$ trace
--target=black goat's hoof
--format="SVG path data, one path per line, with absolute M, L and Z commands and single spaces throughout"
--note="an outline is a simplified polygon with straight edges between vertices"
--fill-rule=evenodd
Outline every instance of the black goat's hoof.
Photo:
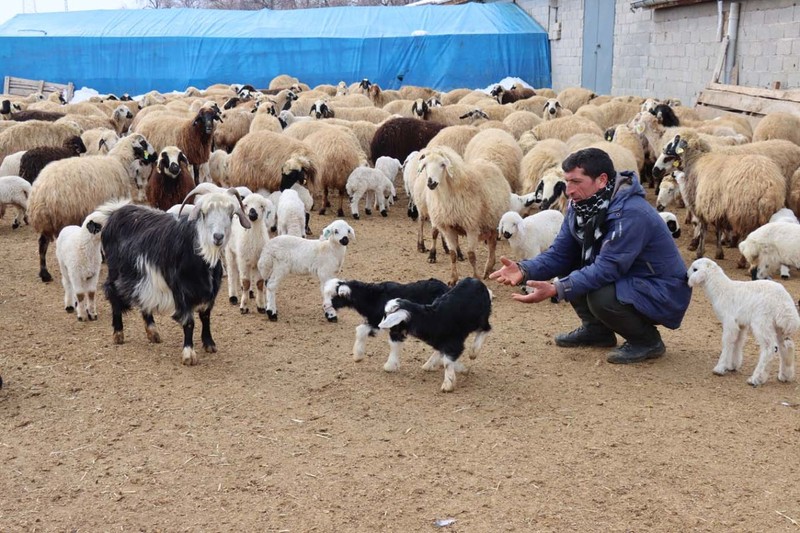
M 338 318 L 336 315 L 330 316 L 329 317 L 326 313 L 326 317 L 327 321 L 333 323 L 338 322 Z
M 270 310 L 266 310 L 266 313 L 269 320 L 274 322 L 278 320 L 278 317 L 277 312 L 274 312 Z
M 360 219 L 360 215 L 357 213 L 353 213 L 352 215 L 355 220 L 359 220 Z
M 257 312 L 260 314 L 265 314 L 266 312 L 266 308 L 258 307 L 257 308 Z
M 216 353 L 217 349 L 216 345 L 212 343 L 213 344 L 204 345 L 203 347 L 205 352 L 208 353 Z
M 344 212 L 342 208 L 338 209 L 337 214 L 338 217 L 344 217 Z
M 372 210 L 370 209 L 365 208 L 365 213 L 368 215 L 372 215 Z
M 75 310 L 76 309 L 72 306 L 68 306 L 64 308 L 67 313 L 73 313 Z
M 385 210 L 381 211 L 380 213 L 382 217 L 386 217 L 388 216 L 388 212 Z
M 234 305 L 237 304 L 238 304 L 238 298 L 235 296 L 230 296 L 229 299 L 230 304 Z

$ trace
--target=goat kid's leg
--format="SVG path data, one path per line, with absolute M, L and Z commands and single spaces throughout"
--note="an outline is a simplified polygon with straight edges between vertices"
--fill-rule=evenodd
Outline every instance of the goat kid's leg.
M 334 307 L 333 307 L 331 299 L 326 295 L 325 288 L 325 284 L 330 278 L 326 276 L 324 279 L 320 277 L 320 287 L 323 299 L 322 303 L 324 314 L 328 322 L 337 322 L 338 318 L 337 313 Z
M 721 376 L 734 369 L 734 358 L 735 346 L 739 333 L 739 327 L 735 324 L 724 324 L 723 328 L 721 354 L 717 364 L 713 369 L 713 373 Z
M 378 208 L 380 213 L 382 217 L 386 217 L 388 216 L 388 212 L 386 204 L 386 199 L 382 194 L 377 196 L 378 200 Z
M 399 370 L 400 364 L 400 356 L 402 345 L 402 341 L 396 341 L 391 339 L 389 340 L 390 348 L 390 352 L 387 360 L 383 367 L 385 372 L 395 372 Z
M 452 361 L 448 355 L 444 355 L 442 359 L 444 367 L 444 380 L 441 387 L 441 392 L 451 392 L 455 389 L 456 381 L 456 368 L 455 361 Z
M 704 258 L 705 246 L 705 239 L 707 228 L 706 224 L 700 222 L 699 229 L 699 236 L 698 243 L 696 251 L 696 259 Z
M 438 351 L 434 351 L 427 361 L 422 365 L 422 369 L 426 371 L 434 371 L 441 366 L 442 360 L 442 354 Z
M 489 331 L 479 331 L 474 338 L 472 348 L 469 355 L 469 359 L 475 359 L 479 354 L 485 341 L 486 337 L 489 333 Z
M 795 376 L 795 347 L 793 341 L 790 339 L 785 339 L 781 345 L 780 350 L 780 363 L 778 376 L 778 380 L 782 382 L 790 382 L 794 380 Z
M 249 313 L 250 287 L 250 278 L 245 274 L 241 274 L 241 284 L 242 290 L 241 294 L 240 313 L 245 314 Z
M 145 325 L 145 329 L 148 340 L 152 343 L 161 343 L 162 339 L 159 331 L 155 323 L 153 315 L 142 310 L 141 314 Z
M 374 334 L 372 327 L 367 324 L 361 324 L 356 327 L 355 334 L 355 340 L 353 348 L 353 359 L 355 362 L 359 362 L 363 360 L 366 354 L 365 344 L 367 337 Z
M 210 353 L 216 353 L 217 351 L 216 345 L 212 337 L 210 323 L 211 307 L 198 312 L 201 323 L 201 339 L 205 352 Z
M 47 269 L 46 260 L 46 256 L 49 245 L 51 239 L 42 233 L 39 237 L 38 242 L 40 269 L 39 273 L 40 279 L 44 282 L 51 282 L 53 278 Z

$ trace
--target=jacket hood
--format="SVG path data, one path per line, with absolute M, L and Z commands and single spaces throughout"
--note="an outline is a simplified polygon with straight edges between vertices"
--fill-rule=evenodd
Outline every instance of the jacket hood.
M 630 171 L 617 172 L 615 189 L 612 196 L 612 201 L 609 207 L 609 211 L 615 210 L 621 207 L 627 199 L 633 196 L 637 196 L 646 197 L 646 193 L 640 182 L 637 173 Z

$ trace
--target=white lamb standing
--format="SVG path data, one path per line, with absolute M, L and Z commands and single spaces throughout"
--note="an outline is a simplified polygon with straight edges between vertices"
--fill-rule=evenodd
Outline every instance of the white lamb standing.
M 788 208 L 783 208 L 778 211 L 770 218 L 769 222 L 781 222 L 793 224 L 800 224 L 800 222 L 792 210 Z M 781 264 L 780 269 L 780 274 L 782 279 L 790 279 L 790 269 L 789 265 Z
M 780 221 L 778 222 L 770 222 L 751 232 L 745 240 L 739 243 L 739 249 L 742 255 L 749 263 L 752 279 L 767 279 L 780 267 L 781 277 L 785 279 L 789 277 L 788 266 L 800 267 L 800 225 L 789 222 Z
M 236 293 L 241 288 L 240 312 L 244 314 L 249 313 L 249 302 L 251 287 L 254 283 L 256 287 L 255 296 L 258 313 L 264 313 L 266 308 L 264 286 L 264 279 L 260 276 L 258 268 L 258 261 L 265 246 L 269 239 L 269 231 L 268 220 L 275 209 L 271 201 L 258 193 L 251 193 L 242 200 L 243 211 L 250 221 L 252 226 L 246 230 L 235 217 L 232 223 L 230 240 L 225 250 L 225 258 L 228 277 L 229 301 L 233 304 L 237 303 Z
M 393 180 L 402 167 L 398 160 L 384 156 L 379 158 L 374 169 L 364 166 L 354 169 L 348 178 L 346 186 L 347 193 L 351 200 L 351 212 L 354 219 L 359 219 L 358 205 L 361 198 L 365 197 L 365 211 L 368 215 L 372 213 L 372 209 L 376 204 L 382 216 L 387 217 L 386 198 L 396 198 L 396 191 Z
M 295 191 L 302 202 L 304 207 L 304 221 L 305 235 L 310 235 L 310 230 L 308 224 L 309 223 L 310 215 L 314 205 L 314 201 L 313 197 L 307 188 L 297 183 L 292 185 L 291 190 Z M 282 191 L 275 191 L 270 193 L 265 190 L 258 191 L 266 196 L 272 201 L 276 208 L 276 219 L 272 221 L 271 230 L 277 232 L 278 228 L 277 212 L 280 211 L 280 200 L 282 196 Z
M 292 189 L 286 189 L 281 193 L 277 209 L 277 231 L 278 235 L 291 235 L 305 239 L 305 224 L 306 214 L 305 205 L 296 191 Z
M 26 213 L 27 206 L 32 186 L 25 180 L 18 176 L 4 176 L 0 178 L 0 218 L 1 220 L 5 213 L 6 206 L 10 205 L 14 207 L 16 212 L 12 225 L 12 229 L 18 229 L 22 220 L 26 224 L 28 224 Z
M 85 218 L 82 226 L 68 225 L 61 230 L 56 241 L 56 253 L 61 274 L 62 283 L 65 292 L 64 299 L 65 310 L 69 313 L 76 311 L 78 320 L 83 321 L 85 317 L 90 321 L 97 320 L 96 302 L 95 298 L 101 266 L 101 230 L 108 217 L 99 211 L 95 211 Z
M 564 215 L 558 210 L 546 210 L 524 218 L 514 211 L 508 211 L 501 218 L 498 228 L 499 235 L 508 240 L 514 257 L 521 260 L 533 258 L 548 249 L 555 239 L 563 223 Z
M 748 383 L 755 386 L 765 383 L 768 377 L 767 366 L 774 354 L 779 354 L 779 365 L 778 380 L 784 382 L 793 381 L 795 374 L 794 344 L 790 337 L 800 328 L 800 317 L 792 297 L 782 285 L 771 280 L 743 281 L 732 281 L 715 262 L 706 258 L 694 261 L 687 272 L 689 287 L 702 286 L 715 312 L 723 327 L 721 356 L 713 371 L 718 376 L 732 370 L 739 370 L 743 363 L 743 350 L 749 327 L 760 348 L 759 361 Z

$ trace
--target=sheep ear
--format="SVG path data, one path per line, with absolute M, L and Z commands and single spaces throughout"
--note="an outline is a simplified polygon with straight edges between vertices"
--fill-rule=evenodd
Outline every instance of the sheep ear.
M 101 150 L 103 146 L 106 146 L 106 142 L 105 139 L 100 139 L 98 146 L 98 151 L 100 148 Z
M 705 281 L 706 277 L 705 271 L 698 270 L 689 277 L 688 282 L 689 287 L 694 287 L 697 285 L 701 284 Z
M 398 310 L 388 315 L 379 323 L 378 327 L 381 329 L 389 329 L 402 323 L 407 322 L 410 318 L 408 311 L 402 310 Z
M 92 234 L 99 234 L 102 229 L 102 224 L 93 221 L 89 221 L 87 224 L 87 230 Z
M 529 194 L 529 199 L 525 200 L 524 205 L 525 207 L 529 207 L 535 203 L 537 203 L 537 199 L 535 194 L 531 194 L 530 196 Z
M 325 228 L 320 238 L 320 240 L 325 240 L 329 238 L 331 234 L 331 230 L 329 228 Z

